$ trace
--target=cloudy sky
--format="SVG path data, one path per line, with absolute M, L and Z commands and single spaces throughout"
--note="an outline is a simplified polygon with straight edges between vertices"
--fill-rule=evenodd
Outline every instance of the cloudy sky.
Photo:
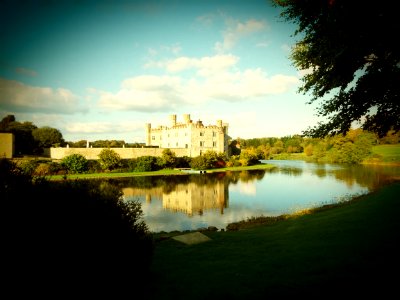
M 127 142 L 143 142 L 145 138 L 145 122 L 154 126 L 167 125 L 171 114 L 176 114 L 179 123 L 183 114 L 190 114 L 193 121 L 202 120 L 205 125 L 214 124 L 220 119 L 229 124 L 229 134 L 232 138 L 277 137 L 299 134 L 308 127 L 316 124 L 315 107 L 306 104 L 310 97 L 296 93 L 300 83 L 301 73 L 295 69 L 288 57 L 296 39 L 292 36 L 296 25 L 284 22 L 279 17 L 280 9 L 272 6 L 268 0 L 256 0 L 238 1 L 234 0 L 106 1 L 5 1 L 0 2 L 0 118 L 13 113 L 18 121 L 30 121 L 39 127 L 48 126 L 59 129 L 67 141 L 110 139 L 121 139 Z

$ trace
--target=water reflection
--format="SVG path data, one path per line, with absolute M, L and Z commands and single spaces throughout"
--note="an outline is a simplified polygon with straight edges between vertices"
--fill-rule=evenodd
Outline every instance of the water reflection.
M 174 176 L 164 176 L 136 177 L 128 179 L 110 180 L 120 187 L 126 200 L 137 200 L 141 202 L 146 221 L 151 231 L 193 230 L 203 227 L 214 226 L 218 228 L 225 228 L 229 223 L 260 215 L 268 216 L 283 214 L 338 201 L 353 195 L 365 193 L 376 189 L 390 181 L 393 176 L 399 176 L 400 168 L 394 167 L 325 165 L 308 163 L 301 161 L 266 161 L 277 166 L 271 170 L 264 170 L 199 174 L 189 174 Z
M 203 212 L 207 210 L 218 210 L 222 214 L 224 213 L 224 209 L 228 207 L 228 201 L 229 197 L 228 188 L 228 183 L 224 180 L 218 180 L 213 183 L 207 182 L 209 183 L 203 185 L 196 182 L 191 182 L 183 184 L 175 184 L 173 189 L 167 185 L 160 187 L 145 189 L 126 187 L 121 189 L 125 198 L 144 195 L 146 203 L 150 204 L 153 198 L 162 201 L 162 208 L 174 212 L 182 212 L 192 217 L 194 214 L 203 215 Z

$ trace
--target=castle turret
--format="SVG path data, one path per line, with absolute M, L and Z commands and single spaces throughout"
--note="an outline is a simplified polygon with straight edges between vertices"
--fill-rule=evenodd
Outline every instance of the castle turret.
M 171 127 L 172 127 L 176 125 L 176 114 L 172 114 L 174 115 L 170 115 L 170 121 Z
M 151 123 L 147 123 L 146 126 L 146 146 L 150 146 L 151 144 Z
M 223 125 L 222 120 L 217 120 L 217 125 L 218 127 L 222 127 Z
M 190 118 L 190 114 L 183 114 L 184 123 L 186 124 L 190 124 L 191 122 Z

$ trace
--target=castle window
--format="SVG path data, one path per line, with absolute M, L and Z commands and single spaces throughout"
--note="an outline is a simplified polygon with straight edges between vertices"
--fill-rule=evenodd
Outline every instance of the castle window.
M 213 137 L 216 137 L 216 132 L 213 132 Z
M 200 141 L 200 146 L 203 147 L 205 142 L 204 141 Z
M 200 132 L 200 136 L 204 136 L 204 132 Z
M 185 144 L 185 148 L 188 148 L 188 144 Z
M 178 147 L 178 141 L 176 144 L 176 147 Z
M 155 136 L 152 136 L 152 140 L 155 140 Z
M 216 147 L 217 145 L 217 144 L 214 140 L 213 142 L 213 147 Z

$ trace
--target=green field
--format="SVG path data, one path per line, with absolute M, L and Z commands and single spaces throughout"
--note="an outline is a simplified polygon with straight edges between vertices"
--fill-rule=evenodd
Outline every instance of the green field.
M 112 172 L 101 173 L 83 174 L 54 175 L 48 177 L 49 180 L 60 180 L 67 179 L 71 180 L 76 179 L 90 179 L 113 178 L 121 178 L 126 177 L 145 176 L 168 175 L 186 175 L 188 174 L 176 169 L 161 169 L 163 170 L 144 172 L 126 172 L 122 173 Z M 274 167 L 273 165 L 265 164 L 257 164 L 259 165 L 248 166 L 234 167 L 214 169 L 207 170 L 207 173 L 234 171 L 257 170 L 265 169 L 269 169 Z
M 373 147 L 372 150 L 372 158 L 376 158 L 383 162 L 388 163 L 400 163 L 400 144 L 396 144 L 392 145 L 378 145 Z
M 391 293 L 397 293 L 399 260 L 400 219 L 398 215 L 400 204 L 397 197 L 400 193 L 400 183 L 395 183 L 369 195 L 365 195 L 344 204 L 308 214 L 290 218 L 271 225 L 263 225 L 238 231 L 216 232 L 203 232 L 213 240 L 194 245 L 187 245 L 166 237 L 157 239 L 152 268 L 152 274 L 148 279 L 148 298 L 161 299 L 280 299 L 307 297 L 307 299 L 342 298 L 379 297 L 376 299 L 387 299 Z

